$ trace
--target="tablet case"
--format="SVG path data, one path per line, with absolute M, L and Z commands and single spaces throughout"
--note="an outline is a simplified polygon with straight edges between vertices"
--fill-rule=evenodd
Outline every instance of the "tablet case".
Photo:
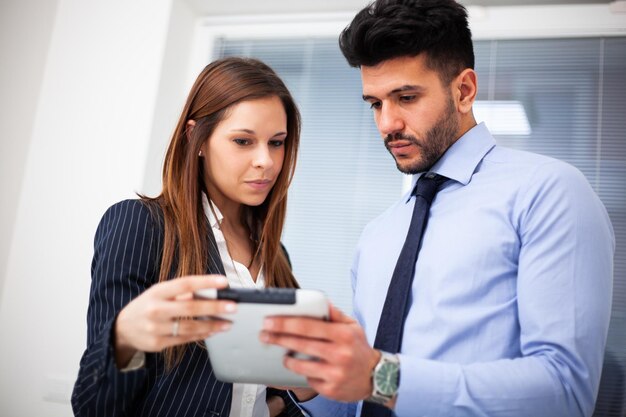
M 217 298 L 215 290 L 195 292 L 197 297 L 229 299 L 239 302 L 237 312 L 233 314 L 223 314 L 217 317 L 232 321 L 232 327 L 227 331 L 218 333 L 205 340 L 213 369 L 217 378 L 225 382 L 252 383 L 274 386 L 308 386 L 304 377 L 294 373 L 284 367 L 283 359 L 287 351 L 283 348 L 262 343 L 259 339 L 264 317 L 277 315 L 304 316 L 327 319 L 329 307 L 325 294 L 320 291 L 304 289 L 230 289 L 216 291 L 220 294 Z

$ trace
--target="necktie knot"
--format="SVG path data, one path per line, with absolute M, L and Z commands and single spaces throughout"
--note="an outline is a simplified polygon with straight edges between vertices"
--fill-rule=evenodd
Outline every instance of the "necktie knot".
M 420 196 L 426 200 L 430 204 L 434 198 L 435 195 L 439 189 L 448 179 L 447 177 L 438 174 L 430 173 L 426 173 L 419 178 L 416 185 L 413 190 L 411 195 L 416 196 Z

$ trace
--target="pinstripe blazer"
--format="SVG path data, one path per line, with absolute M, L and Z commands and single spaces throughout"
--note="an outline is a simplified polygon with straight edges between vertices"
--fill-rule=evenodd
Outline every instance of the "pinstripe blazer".
M 72 395 L 72 408 L 76 416 L 106 417 L 129 416 L 169 416 L 186 417 L 197 416 L 228 417 L 230 410 L 232 384 L 219 382 L 214 376 L 207 351 L 193 344 L 187 351 L 181 364 L 169 372 L 165 371 L 162 354 L 146 354 L 146 363 L 142 369 L 123 373 L 118 370 L 115 364 L 112 339 L 115 318 L 122 308 L 158 280 L 163 241 L 163 223 L 161 210 L 152 210 L 139 200 L 126 200 L 114 205 L 106 211 L 96 231 L 94 254 L 92 265 L 92 279 L 87 319 L 88 324 L 87 347 L 81 359 L 79 373 Z M 212 233 L 210 237 L 210 266 L 207 273 L 225 273 Z M 269 393 L 281 395 L 288 406 L 281 416 L 303 416 L 301 412 L 284 391 L 267 389 Z

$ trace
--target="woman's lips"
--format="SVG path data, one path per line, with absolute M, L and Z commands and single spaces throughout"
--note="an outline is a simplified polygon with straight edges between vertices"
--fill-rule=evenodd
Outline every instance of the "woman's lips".
M 270 187 L 272 183 L 272 181 L 268 179 L 261 179 L 259 180 L 253 180 L 245 181 L 246 185 L 247 184 L 251 187 L 257 190 L 262 190 L 266 189 Z

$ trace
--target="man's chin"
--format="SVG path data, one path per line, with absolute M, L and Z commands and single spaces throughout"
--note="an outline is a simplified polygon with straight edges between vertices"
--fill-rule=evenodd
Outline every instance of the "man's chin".
M 407 160 L 403 161 L 396 159 L 395 161 L 398 170 L 404 174 L 413 175 L 427 170 L 430 167 L 423 161 L 411 161 Z

